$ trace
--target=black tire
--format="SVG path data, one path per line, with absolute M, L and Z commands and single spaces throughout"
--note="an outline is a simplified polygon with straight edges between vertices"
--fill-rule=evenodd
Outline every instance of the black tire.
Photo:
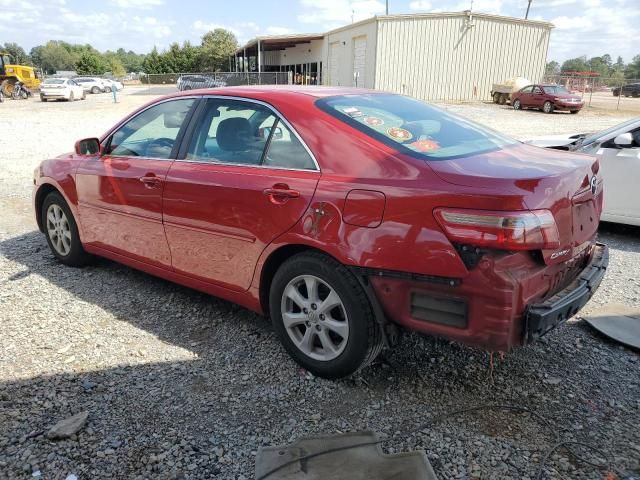
M 73 102 L 75 99 L 74 93 L 72 92 L 71 91 L 69 97 L 68 101 L 71 102 Z
M 92 94 L 96 94 L 100 93 L 100 89 L 96 86 L 95 86 L 91 88 L 91 92 Z
M 549 101 L 545 101 L 543 105 L 542 111 L 549 114 L 553 113 L 554 109 L 554 107 L 553 103 Z
M 42 95 L 40 95 L 40 99 L 42 102 L 46 102 L 47 101 L 46 97 L 45 97 Z
M 519 99 L 515 99 L 517 100 L 514 100 L 513 105 L 514 110 L 521 110 L 521 101 Z
M 579 113 L 579 110 L 571 110 L 570 112 L 571 114 L 575 114 Z
M 113 90 L 109 87 L 105 87 L 105 92 L 107 93 L 111 93 L 112 91 Z
M 382 350 L 383 342 L 381 330 L 374 317 L 372 309 L 365 292 L 355 276 L 346 267 L 329 257 L 317 252 L 305 252 L 292 257 L 280 266 L 273 279 L 270 291 L 270 313 L 274 329 L 286 350 L 298 364 L 315 375 L 323 378 L 334 379 L 349 376 L 371 363 Z M 289 283 L 301 275 L 313 275 L 329 285 L 339 296 L 346 313 L 349 331 L 344 348 L 336 358 L 326 361 L 313 359 L 299 349 L 288 334 L 283 322 L 281 306 L 285 289 Z
M 498 104 L 500 99 L 500 93 L 496 92 L 493 95 L 493 102 L 496 104 Z
M 506 94 L 501 94 L 499 98 L 499 104 L 501 105 L 505 105 L 508 99 L 508 95 Z
M 79 236 L 77 225 L 70 209 L 61 194 L 57 192 L 51 192 L 45 198 L 42 206 L 41 217 L 48 245 L 55 257 L 62 263 L 69 266 L 76 267 L 84 266 L 92 261 L 93 256 L 87 253 L 82 246 Z M 65 255 L 60 254 L 53 245 L 53 241 L 49 233 L 48 228 L 47 212 L 52 205 L 60 206 L 66 217 L 71 235 L 69 252 Z

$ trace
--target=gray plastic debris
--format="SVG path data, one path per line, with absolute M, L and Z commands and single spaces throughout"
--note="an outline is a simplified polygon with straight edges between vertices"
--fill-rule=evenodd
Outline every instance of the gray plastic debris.
M 379 480 L 395 478 L 405 480 L 436 480 L 436 476 L 424 452 L 420 451 L 387 455 L 383 453 L 376 434 L 372 432 L 356 432 L 339 435 L 303 438 L 289 446 L 260 448 L 256 460 L 256 479 L 260 479 L 273 470 L 278 469 L 265 479 L 269 480 Z M 330 453 L 318 454 L 330 449 Z M 290 465 L 277 469 L 291 461 Z M 354 447 L 361 444 L 367 445 Z
M 584 320 L 592 327 L 608 337 L 626 346 L 640 350 L 640 309 L 623 305 L 609 304 L 598 309 L 592 314 L 584 317 Z

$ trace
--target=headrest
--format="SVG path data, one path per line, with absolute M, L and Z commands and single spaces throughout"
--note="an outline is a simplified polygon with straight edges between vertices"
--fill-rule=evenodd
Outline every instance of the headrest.
M 251 124 L 247 119 L 237 117 L 223 120 L 219 124 L 217 129 L 216 138 L 218 145 L 222 150 L 232 152 L 245 151 L 249 149 L 252 140 L 251 135 Z

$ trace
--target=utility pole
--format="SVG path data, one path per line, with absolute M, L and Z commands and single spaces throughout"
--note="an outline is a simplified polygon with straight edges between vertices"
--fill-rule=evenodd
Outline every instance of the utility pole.
M 528 0 L 528 3 L 525 16 L 525 19 L 528 19 L 528 17 L 532 0 Z
M 388 17 L 389 13 L 389 0 L 386 0 L 386 14 Z

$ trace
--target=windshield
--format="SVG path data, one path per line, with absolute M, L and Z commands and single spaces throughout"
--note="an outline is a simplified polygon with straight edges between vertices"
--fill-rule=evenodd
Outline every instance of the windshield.
M 12 64 L 11 59 L 9 55 L 1 55 L 2 63 L 5 65 Z
M 372 137 L 400 151 L 421 159 L 441 160 L 473 155 L 496 150 L 518 142 L 498 134 L 467 120 L 412 98 L 394 94 L 363 94 L 328 97 L 317 101 L 316 105 L 323 110 Z
M 46 79 L 44 83 L 45 85 L 48 84 L 63 84 L 65 81 L 65 79 Z
M 543 86 L 544 91 L 549 94 L 570 94 L 570 92 L 563 86 L 555 85 L 557 86 Z
M 619 130 L 625 129 L 626 127 L 630 127 L 634 124 L 639 122 L 640 118 L 635 118 L 609 128 L 586 136 L 584 140 L 580 144 L 581 147 L 585 147 L 592 143 L 593 143 L 604 137 L 609 135 Z

